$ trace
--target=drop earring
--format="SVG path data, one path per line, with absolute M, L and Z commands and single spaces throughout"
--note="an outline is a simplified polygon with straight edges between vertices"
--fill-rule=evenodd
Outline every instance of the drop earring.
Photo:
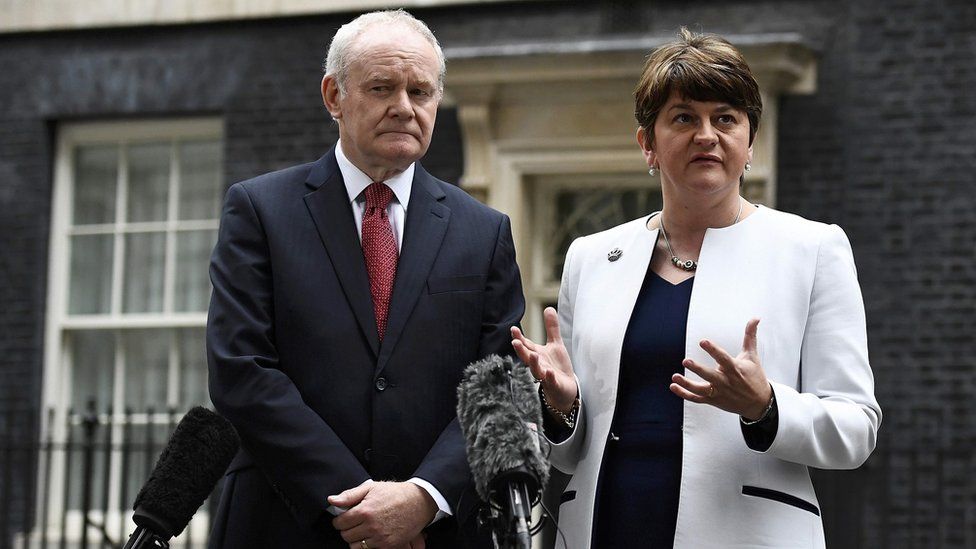
M 750 171 L 752 166 L 750 162 L 746 162 L 744 167 L 745 171 Z
M 658 169 L 654 166 L 651 166 L 648 171 L 648 173 L 651 177 L 655 177 L 657 174 Z

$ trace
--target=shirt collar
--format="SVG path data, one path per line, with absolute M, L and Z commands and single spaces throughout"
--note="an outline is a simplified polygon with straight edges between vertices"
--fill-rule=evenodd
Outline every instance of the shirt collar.
M 337 142 L 335 147 L 337 163 L 342 176 L 350 203 L 354 202 L 373 181 L 370 177 L 354 165 L 345 155 L 341 146 L 341 142 Z M 415 163 L 411 163 L 403 172 L 383 182 L 390 187 L 400 205 L 406 211 L 410 195 L 415 169 Z

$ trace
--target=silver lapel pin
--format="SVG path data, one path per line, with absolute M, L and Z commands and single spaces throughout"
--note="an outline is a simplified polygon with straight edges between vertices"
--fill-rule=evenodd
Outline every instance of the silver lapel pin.
M 608 261 L 613 262 L 617 261 L 622 255 L 622 250 L 615 248 L 608 252 L 607 257 Z

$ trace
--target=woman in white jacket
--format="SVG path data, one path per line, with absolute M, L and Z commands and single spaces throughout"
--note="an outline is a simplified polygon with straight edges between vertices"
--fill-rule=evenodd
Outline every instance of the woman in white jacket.
M 819 508 L 807 468 L 848 469 L 862 465 L 874 448 L 881 417 L 867 355 L 864 309 L 849 243 L 842 229 L 748 203 L 739 193 L 744 169 L 748 170 L 761 111 L 759 87 L 740 53 L 720 36 L 692 34 L 683 28 L 677 41 L 656 50 L 648 59 L 636 91 L 637 139 L 652 174 L 660 173 L 663 211 L 575 241 L 567 253 L 558 306 L 545 312 L 547 343 L 534 343 L 513 327 L 513 345 L 539 381 L 554 466 L 573 476 L 560 501 L 558 547 L 670 547 L 691 549 L 772 547 L 823 548 L 825 543 Z

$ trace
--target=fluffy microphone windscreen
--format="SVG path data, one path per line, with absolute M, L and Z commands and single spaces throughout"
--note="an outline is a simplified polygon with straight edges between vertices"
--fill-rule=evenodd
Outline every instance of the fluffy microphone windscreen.
M 499 474 L 522 467 L 535 474 L 543 487 L 548 480 L 549 464 L 540 447 L 538 430 L 542 424 L 542 411 L 535 383 L 527 366 L 508 358 L 492 355 L 470 365 L 465 369 L 458 391 L 458 420 L 465 438 L 467 455 L 477 492 L 485 502 L 489 500 L 489 485 Z
M 239 439 L 232 425 L 223 417 L 203 407 L 194 407 L 182 418 L 162 452 L 149 478 L 136 497 L 134 508 L 138 515 L 140 511 L 148 513 L 164 527 L 171 536 L 179 535 L 210 493 L 232 460 L 239 446 Z

